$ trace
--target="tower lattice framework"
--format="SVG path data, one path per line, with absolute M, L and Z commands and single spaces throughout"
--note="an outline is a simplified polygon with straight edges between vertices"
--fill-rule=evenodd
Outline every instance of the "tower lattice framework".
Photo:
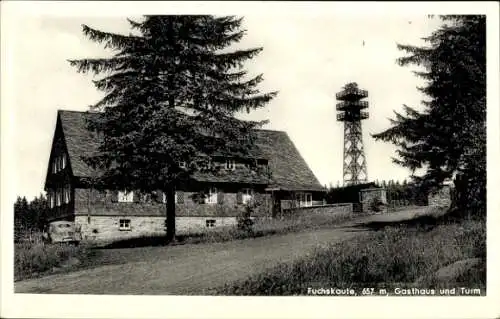
M 343 162 L 343 179 L 344 185 L 353 185 L 367 182 L 368 178 L 367 173 L 367 166 L 364 152 L 362 136 L 362 128 L 361 121 L 369 117 L 368 112 L 362 110 L 368 108 L 368 102 L 361 100 L 368 97 L 368 91 L 359 89 L 357 83 L 349 83 L 344 86 L 343 90 L 336 94 L 336 99 L 341 102 L 336 103 L 336 109 L 339 113 L 337 115 L 337 121 L 344 122 L 344 139 Z

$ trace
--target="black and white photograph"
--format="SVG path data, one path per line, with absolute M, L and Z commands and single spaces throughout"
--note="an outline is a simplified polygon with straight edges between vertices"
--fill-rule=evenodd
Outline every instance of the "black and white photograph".
M 498 2 L 479 2 L 428 4 L 329 2 L 147 2 L 56 2 L 4 1 L 2 9 L 2 317 L 196 318 L 281 317 L 419 317 L 419 311 L 444 318 L 499 317 L 500 309 L 495 302 L 500 284 L 495 263 L 498 216 L 499 159 L 498 64 Z M 415 310 L 395 305 L 408 300 Z M 374 309 L 392 304 L 394 312 Z

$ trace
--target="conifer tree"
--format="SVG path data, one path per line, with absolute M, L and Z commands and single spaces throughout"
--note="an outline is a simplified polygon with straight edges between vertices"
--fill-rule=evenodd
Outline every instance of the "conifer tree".
M 210 159 L 213 154 L 245 157 L 254 145 L 255 137 L 253 130 L 265 122 L 240 120 L 237 116 L 241 111 L 249 111 L 265 106 L 277 93 L 260 93 L 257 86 L 263 79 L 262 75 L 248 77 L 243 67 L 244 62 L 258 55 L 262 48 L 253 48 L 245 50 L 231 50 L 231 45 L 241 40 L 245 31 L 241 29 L 242 19 L 234 17 L 196 16 L 146 16 L 140 21 L 128 20 L 135 34 L 123 35 L 100 31 L 84 25 L 83 32 L 90 40 L 101 43 L 115 52 L 110 58 L 91 58 L 68 61 L 80 72 L 89 72 L 105 75 L 94 82 L 96 87 L 106 93 L 104 98 L 92 106 L 92 110 L 100 112 L 101 116 L 96 117 L 89 121 L 89 127 L 103 136 L 99 151 L 86 159 L 89 164 L 103 171 L 98 184 L 118 189 L 137 190 L 144 192 L 163 191 L 166 195 L 166 210 L 167 242 L 175 239 L 175 188 L 198 172 L 211 170 Z
M 20 228 L 22 227 L 24 223 L 24 219 L 27 212 L 27 204 L 26 199 L 19 196 L 18 196 L 15 203 L 14 204 L 14 219 L 16 227 Z
M 474 15 L 464 16 L 441 16 L 444 25 L 425 39 L 430 46 L 422 47 L 406 45 L 397 46 L 408 54 L 397 61 L 403 66 L 416 65 L 424 67 L 425 72 L 414 72 L 426 80 L 426 86 L 419 88 L 428 98 L 422 102 L 425 108 L 421 113 L 410 107 L 404 106 L 405 115 L 395 112 L 395 119 L 391 120 L 392 127 L 380 133 L 374 135 L 374 139 L 391 142 L 398 147 L 395 162 L 414 171 L 421 168 L 426 172 L 421 176 L 413 176 L 421 191 L 436 189 L 445 179 L 456 177 L 457 195 L 456 205 L 464 212 L 485 212 L 486 176 L 486 20 L 486 16 Z
M 32 217 L 31 228 L 34 229 L 42 230 L 44 226 L 47 221 L 48 209 L 48 205 L 47 198 L 41 193 L 40 196 L 33 199 L 29 204 L 29 210 Z

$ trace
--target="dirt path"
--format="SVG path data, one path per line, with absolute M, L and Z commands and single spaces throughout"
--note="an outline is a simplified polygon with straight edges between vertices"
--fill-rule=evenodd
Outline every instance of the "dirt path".
M 317 246 L 349 239 L 367 233 L 368 230 L 354 228 L 352 224 L 380 220 L 400 220 L 412 218 L 416 212 L 401 212 L 389 215 L 376 215 L 362 218 L 336 228 L 315 230 L 214 244 L 203 244 L 168 247 L 154 247 L 155 251 L 142 261 L 118 265 L 110 265 L 64 274 L 59 274 L 15 283 L 15 293 L 94 294 L 203 294 L 204 290 L 222 285 L 227 282 L 244 278 L 252 274 L 264 271 L 280 262 L 290 262 L 308 253 Z M 142 248 L 132 248 L 139 253 Z

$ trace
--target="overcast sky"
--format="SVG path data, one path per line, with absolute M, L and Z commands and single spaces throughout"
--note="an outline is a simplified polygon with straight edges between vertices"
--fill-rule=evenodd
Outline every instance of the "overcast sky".
M 238 47 L 262 46 L 264 51 L 246 66 L 251 74 L 264 73 L 263 91 L 279 90 L 279 95 L 263 109 L 250 114 L 252 119 L 267 119 L 271 122 L 265 128 L 286 131 L 322 184 L 342 182 L 343 124 L 336 121 L 335 94 L 348 82 L 354 81 L 369 92 L 370 119 L 363 121 L 363 135 L 369 180 L 384 179 L 406 179 L 410 172 L 391 163 L 395 148 L 389 144 L 375 141 L 369 136 L 388 127 L 393 110 L 401 111 L 403 103 L 420 109 L 422 96 L 415 88 L 423 83 L 412 74 L 412 68 L 398 66 L 394 61 L 404 53 L 397 49 L 396 43 L 422 45 L 421 38 L 429 35 L 438 25 L 439 21 L 429 20 L 425 14 L 390 15 L 382 12 L 372 15 L 335 14 L 335 12 L 318 10 L 313 12 L 277 15 L 264 12 L 245 15 L 244 24 L 247 34 Z M 11 77 L 14 98 L 12 108 L 15 142 L 14 156 L 16 167 L 16 194 L 32 197 L 42 192 L 53 133 L 58 109 L 84 111 L 102 96 L 91 84 L 92 77 L 79 74 L 67 63 L 67 59 L 107 56 L 109 52 L 84 37 L 81 30 L 81 23 L 106 31 L 129 33 L 126 17 L 95 17 L 74 15 L 70 17 L 28 14 L 14 23 L 15 36 L 9 38 Z

